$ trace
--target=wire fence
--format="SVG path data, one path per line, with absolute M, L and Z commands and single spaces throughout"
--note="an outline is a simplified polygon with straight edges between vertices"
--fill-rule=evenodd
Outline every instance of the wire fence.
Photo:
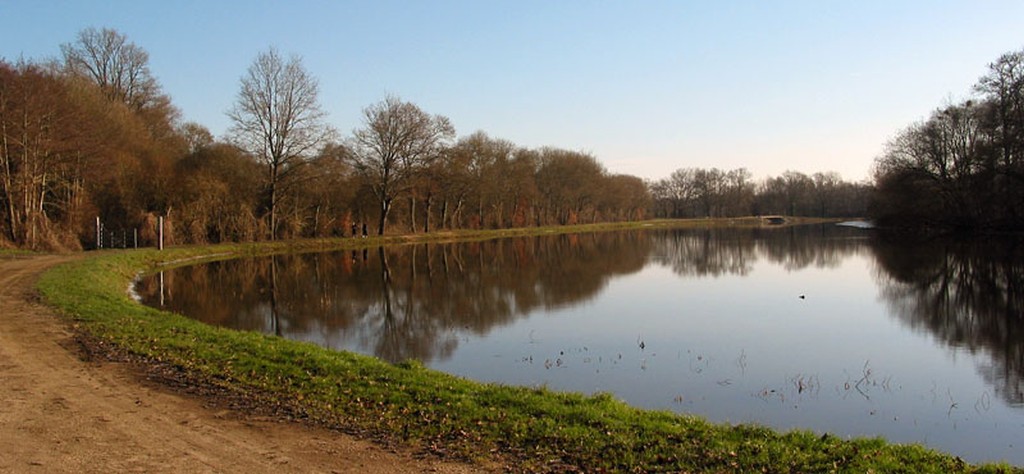
M 94 245 L 92 250 L 111 249 L 135 249 L 139 248 L 140 241 L 138 228 L 108 228 L 100 217 L 96 217 L 95 226 Z M 158 219 L 158 236 L 157 241 L 153 246 L 163 250 L 163 217 Z

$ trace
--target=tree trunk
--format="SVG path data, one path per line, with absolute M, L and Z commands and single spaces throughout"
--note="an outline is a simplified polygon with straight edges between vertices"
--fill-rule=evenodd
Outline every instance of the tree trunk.
M 456 224 L 457 221 L 461 221 L 461 218 L 464 200 L 460 197 L 456 203 L 455 209 L 452 214 L 453 228 L 459 227 L 461 226 Z
M 493 207 L 494 211 L 494 218 L 493 220 L 495 228 L 499 228 L 503 227 L 504 223 L 504 203 L 500 201 Z
M 3 122 L 2 139 L 0 152 L 3 157 L 3 177 L 1 184 L 3 185 L 2 194 L 1 196 L 6 204 L 7 212 L 8 235 L 12 243 L 17 244 L 17 235 L 13 186 L 11 160 L 7 131 L 5 122 Z
M 277 218 L 276 219 L 277 196 L 277 190 L 278 168 L 276 164 L 271 167 L 271 173 L 269 187 L 270 198 L 269 206 L 270 226 L 269 230 L 270 234 L 269 238 L 272 241 L 276 240 Z
M 483 203 L 483 199 L 479 199 L 477 205 L 478 203 L 478 228 L 484 228 L 484 218 Z
M 385 234 L 387 217 L 389 212 L 391 208 L 391 199 L 383 199 L 381 202 L 381 210 L 379 223 L 378 228 L 378 235 L 382 236 Z
M 519 219 L 520 206 L 519 197 L 515 195 L 512 207 L 511 212 L 508 218 L 507 227 L 512 228 L 516 226 Z
M 4 188 L 4 199 L 7 205 L 7 212 L 8 234 L 11 242 L 17 244 L 17 235 L 18 237 L 17 226 L 16 209 L 14 201 L 13 186 L 7 176 L 5 176 Z
M 448 200 L 446 196 L 442 201 L 441 211 L 440 218 L 441 227 L 448 225 L 449 230 L 451 228 L 450 223 L 446 223 L 447 214 L 448 208 Z
M 416 208 L 415 204 L 416 202 L 415 197 L 411 196 L 409 198 L 409 211 L 410 229 L 410 233 L 416 233 Z
M 429 193 L 425 199 L 425 212 L 424 225 L 423 229 L 424 233 L 430 233 L 430 221 L 431 211 L 432 197 Z
M 319 237 L 319 225 L 321 210 L 321 205 L 317 204 L 315 207 L 313 227 L 312 237 Z

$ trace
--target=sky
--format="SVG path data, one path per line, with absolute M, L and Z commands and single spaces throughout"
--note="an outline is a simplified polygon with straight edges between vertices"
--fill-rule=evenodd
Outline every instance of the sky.
M 237 99 L 240 79 L 257 55 L 273 46 L 286 55 L 298 55 L 309 73 L 319 80 L 321 102 L 330 122 L 344 137 L 362 125 L 362 110 L 391 94 L 450 119 L 461 137 L 479 130 L 529 148 L 551 146 L 591 153 L 611 172 L 658 180 L 683 167 L 747 168 L 757 180 L 792 170 L 809 173 L 834 170 L 850 181 L 866 180 L 887 139 L 943 105 L 972 98 L 972 87 L 999 55 L 1024 48 L 1024 2 L 992 0 L 629 1 L 521 0 L 412 1 L 112 0 L 100 1 L 0 0 L 0 58 L 10 61 L 58 58 L 61 44 L 74 42 L 78 31 L 90 27 L 115 29 L 149 53 L 151 71 L 187 121 L 198 122 L 222 138 L 231 124 L 225 113 Z

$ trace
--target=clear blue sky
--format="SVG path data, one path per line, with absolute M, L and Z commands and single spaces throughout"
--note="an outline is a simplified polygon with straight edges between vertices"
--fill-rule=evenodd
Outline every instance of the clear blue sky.
M 854 181 L 867 178 L 874 158 L 893 134 L 947 102 L 968 98 L 973 84 L 1000 54 L 1024 48 L 1024 1 L 824 1 L 419 1 L 306 1 L 124 0 L 98 1 L 0 0 L 0 56 L 10 61 L 58 57 L 60 44 L 73 41 L 77 32 L 89 26 L 115 28 L 150 53 L 152 71 L 187 120 L 199 122 L 219 136 L 230 126 L 224 113 L 235 101 L 240 77 L 258 53 L 272 46 L 301 56 L 307 69 L 320 80 L 322 102 L 332 124 L 346 135 L 361 124 L 361 109 L 393 93 L 431 113 L 449 116 L 461 136 L 480 130 L 530 148 L 548 145 L 591 152 L 611 171 L 657 179 L 681 167 L 749 168 L 757 179 L 792 169 L 808 173 L 833 170 Z

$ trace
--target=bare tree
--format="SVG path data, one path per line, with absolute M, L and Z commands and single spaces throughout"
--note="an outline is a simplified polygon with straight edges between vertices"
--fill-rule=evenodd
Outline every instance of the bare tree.
M 831 217 L 836 210 L 829 207 L 838 205 L 837 200 L 838 194 L 841 189 L 842 181 L 841 176 L 836 172 L 819 172 L 814 174 L 811 178 L 813 182 L 812 192 L 815 210 L 815 215 L 822 217 Z
M 601 181 L 606 174 L 604 167 L 591 155 L 587 153 L 554 148 L 543 148 L 540 153 L 536 174 L 537 189 L 542 197 L 542 204 L 545 209 L 542 213 L 546 222 L 554 222 L 560 225 L 578 224 L 585 211 L 594 211 L 601 188 Z
M 975 89 L 986 97 L 994 106 L 995 120 L 990 126 L 994 131 L 1001 155 L 1002 166 L 1008 168 L 1018 166 L 1024 159 L 1024 50 L 1004 54 L 989 66 L 989 73 L 981 78 Z
M 79 32 L 77 42 L 61 44 L 61 49 L 66 68 L 73 74 L 88 78 L 99 86 L 109 99 L 122 102 L 136 110 L 142 109 L 161 99 L 159 86 L 155 78 L 151 75 L 148 64 L 149 57 L 147 51 L 127 40 L 126 36 L 113 29 L 105 28 L 98 30 L 94 28 L 88 28 Z
M 388 96 L 382 101 L 363 110 L 365 127 L 355 130 L 352 141 L 352 163 L 355 170 L 371 188 L 380 204 L 380 217 L 377 234 L 384 235 L 388 214 L 395 198 L 409 191 L 416 177 L 441 155 L 441 151 L 454 139 L 455 131 L 448 118 L 438 115 L 429 115 L 413 103 L 405 102 L 394 96 Z
M 722 217 L 723 197 L 726 184 L 726 172 L 717 168 L 709 169 L 697 169 L 694 174 L 694 187 L 697 201 L 703 206 L 703 216 L 708 217 Z
M 259 54 L 242 78 L 236 104 L 227 114 L 234 123 L 230 132 L 237 145 L 251 154 L 266 167 L 267 204 L 270 221 L 270 238 L 275 239 L 278 221 L 277 210 L 281 200 L 287 193 L 290 175 L 330 139 L 333 131 L 324 123 L 325 114 L 318 102 L 318 81 L 305 70 L 299 57 L 293 55 L 286 61 L 272 48 L 266 52 Z
M 477 223 L 481 227 L 485 227 L 488 220 L 488 211 L 494 210 L 491 220 L 495 226 L 501 226 L 503 201 L 513 196 L 503 186 L 505 179 L 509 178 L 509 163 L 515 151 L 515 145 L 509 141 L 491 138 L 484 131 L 478 131 L 468 136 L 461 138 L 452 150 L 457 162 L 463 163 L 470 186 L 469 190 L 474 199 Z

